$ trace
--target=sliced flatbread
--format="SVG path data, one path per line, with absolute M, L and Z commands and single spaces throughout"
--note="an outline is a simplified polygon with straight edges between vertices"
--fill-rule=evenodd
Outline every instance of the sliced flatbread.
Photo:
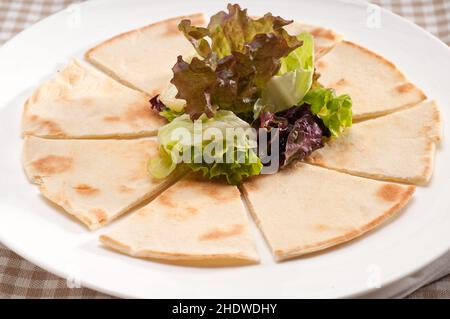
M 178 54 L 186 58 L 194 53 L 194 49 L 190 43 L 177 28 L 179 21 L 183 19 L 190 19 L 193 25 L 204 25 L 203 14 L 196 14 L 188 16 L 178 17 L 162 21 L 134 30 L 121 34 L 101 43 L 88 51 L 85 55 L 86 59 L 116 79 L 129 86 L 152 95 L 156 94 L 166 87 L 172 75 L 172 67 L 176 62 Z
M 414 191 L 414 186 L 410 186 L 377 181 L 354 176 L 298 162 L 288 168 L 273 175 L 259 176 L 243 183 L 242 189 L 250 210 L 263 233 L 275 257 L 279 261 L 324 249 L 353 239 L 374 228 L 400 210 L 410 199 Z
M 314 38 L 315 59 L 319 59 L 333 48 L 336 44 L 342 40 L 342 36 L 329 29 L 312 25 L 295 22 L 284 27 L 290 34 L 297 35 L 303 32 L 308 32 L 312 34 Z
M 259 260 L 249 229 L 246 213 L 237 188 L 233 186 L 201 179 L 185 178 L 174 185 L 149 204 L 136 212 L 118 225 L 111 231 L 100 238 L 105 245 L 113 249 L 132 256 L 160 260 L 168 262 L 204 266 L 232 265 L 254 263 Z
M 82 64 L 76 60 L 72 60 L 53 78 L 37 88 L 25 104 L 22 120 L 23 134 L 43 137 L 58 138 L 134 137 L 155 135 L 159 127 L 165 124 L 165 120 L 150 108 L 149 96 L 121 84 L 90 66 Z
M 316 64 L 317 71 L 321 74 L 319 79 L 319 83 L 326 87 L 334 88 L 338 94 L 342 94 L 346 93 L 350 95 L 353 101 L 353 118 L 356 120 L 374 117 L 390 113 L 395 111 L 418 103 L 427 99 L 422 91 L 413 84 L 409 82 L 401 72 L 390 62 L 378 55 L 360 46 L 348 41 L 342 41 L 335 45 L 333 49 L 320 59 Z
M 417 184 L 425 184 L 430 180 L 433 169 L 433 162 L 435 151 L 435 144 L 441 140 L 441 115 L 435 102 L 423 102 L 417 106 L 381 117 L 355 124 L 340 137 L 327 143 L 324 148 L 317 150 L 306 160 L 310 163 L 360 176 L 386 180 Z
M 23 157 L 23 164 L 27 175 L 31 181 L 39 185 L 40 192 L 48 199 L 61 207 L 70 214 L 77 218 L 91 229 L 95 229 L 109 222 L 139 203 L 155 196 L 174 182 L 176 177 L 172 176 L 166 180 L 153 180 L 146 174 L 146 164 L 149 157 L 155 155 L 158 150 L 157 142 L 151 139 L 121 140 L 68 140 L 46 139 L 31 136 L 25 138 Z

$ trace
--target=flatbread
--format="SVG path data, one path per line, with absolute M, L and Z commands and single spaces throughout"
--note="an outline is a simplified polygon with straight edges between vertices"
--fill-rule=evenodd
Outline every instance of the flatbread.
M 43 137 L 58 138 L 136 137 L 155 135 L 159 127 L 165 124 L 165 120 L 150 108 L 149 96 L 121 84 L 90 66 L 82 64 L 75 60 L 71 60 L 55 77 L 38 87 L 25 103 L 22 121 L 23 134 Z
M 153 201 L 119 224 L 111 231 L 100 237 L 101 241 L 107 246 L 122 253 L 137 257 L 154 259 L 176 263 L 204 266 L 231 265 L 255 263 L 259 260 L 249 229 L 247 217 L 238 189 L 234 186 L 202 179 L 185 178 L 167 190 Z
M 335 45 L 333 49 L 319 60 L 316 64 L 317 71 L 321 74 L 319 79 L 319 83 L 326 87 L 334 88 L 338 94 L 342 94 L 346 93 L 350 95 L 353 101 L 353 118 L 357 120 L 369 118 L 386 114 L 411 106 L 425 100 L 427 96 L 417 87 L 408 81 L 405 77 L 393 64 L 382 57 L 358 45 L 348 41 L 342 41 Z
M 165 20 L 134 30 L 118 35 L 101 43 L 88 51 L 85 55 L 86 59 L 116 79 L 129 86 L 152 95 L 156 94 L 166 87 L 172 76 L 172 67 L 176 62 L 178 54 L 186 58 L 194 53 L 194 49 L 190 43 L 178 29 L 178 24 L 181 19 L 190 19 L 193 25 L 204 25 L 203 14 L 193 14 L 193 15 L 178 17 Z
M 27 175 L 31 181 L 39 185 L 40 192 L 48 199 L 78 219 L 91 229 L 95 229 L 113 220 L 134 206 L 147 199 L 153 198 L 175 181 L 176 177 L 172 176 L 165 180 L 153 180 L 146 174 L 146 166 L 148 158 L 155 155 L 158 149 L 156 141 L 150 139 L 122 140 L 68 140 L 46 139 L 31 136 L 25 138 L 23 154 L 23 164 Z
M 355 238 L 374 228 L 399 211 L 411 198 L 414 191 L 414 186 L 403 185 L 383 182 L 353 176 L 303 163 L 298 162 L 276 174 L 255 177 L 243 183 L 242 189 L 251 212 L 264 235 L 275 257 L 279 261 L 292 258 L 340 244 Z
M 317 26 L 296 22 L 294 22 L 284 27 L 288 32 L 293 35 L 297 35 L 303 32 L 308 32 L 312 34 L 314 38 L 315 60 L 319 59 L 333 48 L 336 44 L 342 40 L 342 36 L 329 29 Z
M 432 175 L 435 150 L 435 144 L 441 140 L 441 116 L 438 107 L 435 102 L 424 102 L 411 108 L 381 117 L 355 124 L 338 138 L 326 143 L 325 147 L 314 152 L 307 160 L 311 163 L 356 175 L 378 179 L 417 184 L 424 184 L 428 183 Z

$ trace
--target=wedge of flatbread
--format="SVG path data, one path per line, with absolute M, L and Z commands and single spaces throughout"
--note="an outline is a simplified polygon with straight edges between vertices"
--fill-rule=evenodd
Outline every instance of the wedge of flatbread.
M 104 244 L 113 249 L 132 256 L 160 260 L 168 262 L 204 266 L 230 265 L 254 263 L 259 261 L 249 229 L 247 217 L 238 189 L 234 186 L 191 177 L 183 179 L 167 190 L 153 201 L 116 226 L 113 230 L 99 237 Z
M 109 137 L 131 137 L 155 135 L 159 127 L 166 123 L 156 112 L 151 110 L 149 102 L 149 96 L 121 84 L 90 66 L 82 64 L 75 60 L 71 60 L 55 77 L 38 87 L 25 103 L 22 121 L 23 134 L 43 137 L 58 138 L 86 138 Z
M 334 88 L 338 94 L 342 94 L 346 93 L 350 95 L 353 101 L 353 118 L 356 120 L 378 116 L 402 109 L 418 103 L 426 99 L 426 97 L 422 91 L 413 84 L 409 82 L 401 72 L 390 62 L 378 55 L 360 46 L 348 41 L 342 41 L 335 45 L 333 49 L 320 59 L 316 64 L 317 71 L 321 74 L 319 79 L 319 83 L 326 87 Z
M 417 106 L 381 117 L 355 124 L 340 137 L 327 143 L 325 147 L 314 152 L 307 160 L 308 162 L 329 168 L 365 177 L 416 184 L 426 184 L 430 179 L 433 169 L 433 162 L 435 151 L 435 144 L 441 140 L 441 115 L 435 102 L 423 102 Z
M 353 176 L 299 162 L 276 174 L 261 176 L 251 179 L 242 185 L 242 189 L 250 210 L 263 233 L 276 259 L 280 261 L 327 248 L 353 239 L 374 228 L 400 210 L 410 199 L 414 191 L 414 186 L 410 186 L 377 181 Z
M 132 207 L 147 199 L 154 197 L 174 182 L 177 176 L 172 176 L 165 180 L 153 180 L 147 175 L 146 164 L 149 157 L 155 155 L 158 150 L 156 141 L 149 139 L 123 140 L 68 140 L 46 139 L 31 136 L 25 138 L 23 157 L 23 164 L 27 175 L 31 181 L 39 185 L 40 192 L 48 199 L 61 207 L 70 214 L 77 218 L 91 229 L 95 229 L 111 221 Z
M 342 36 L 329 29 L 321 27 L 297 22 L 292 23 L 284 27 L 290 34 L 297 35 L 303 32 L 308 32 L 312 34 L 314 38 L 315 60 L 319 59 L 333 48 L 336 44 L 342 40 Z
M 134 30 L 121 34 L 101 43 L 88 51 L 85 55 L 86 59 L 116 79 L 129 86 L 152 95 L 156 94 L 166 87 L 172 75 L 172 67 L 176 62 L 178 54 L 186 58 L 194 53 L 194 49 L 190 43 L 178 29 L 178 25 L 179 21 L 185 18 L 191 20 L 193 25 L 205 25 L 202 13 L 188 16 L 178 17 L 162 21 Z

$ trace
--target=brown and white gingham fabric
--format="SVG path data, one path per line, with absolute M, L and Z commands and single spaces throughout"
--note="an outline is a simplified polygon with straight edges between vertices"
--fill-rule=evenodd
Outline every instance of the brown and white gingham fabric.
M 65 280 L 58 277 L 36 266 L 17 255 L 0 244 L 0 298 L 110 298 L 110 297 L 89 289 L 83 288 L 68 288 L 72 285 Z
M 84 288 L 69 288 L 66 280 L 51 274 L 23 259 L 0 244 L 0 298 L 110 298 L 106 295 Z M 395 12 L 418 24 L 434 34 L 444 42 L 450 45 L 450 0 L 375 0 L 371 2 Z M 70 0 L 0 0 L 0 45 L 19 32 L 41 19 L 55 12 L 62 10 L 71 4 L 81 2 Z M 414 292 L 409 298 L 450 298 L 450 275 Z

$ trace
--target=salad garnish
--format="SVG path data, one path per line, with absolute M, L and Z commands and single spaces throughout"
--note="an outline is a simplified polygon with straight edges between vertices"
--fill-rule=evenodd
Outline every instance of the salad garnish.
M 204 114 L 194 121 L 186 114 L 180 116 L 161 128 L 158 135 L 158 141 L 160 145 L 159 156 L 149 159 L 149 170 L 155 178 L 164 178 L 174 171 L 178 164 L 184 165 L 194 171 L 200 171 L 204 177 L 212 178 L 220 176 L 225 176 L 229 184 L 238 184 L 246 177 L 259 174 L 262 167 L 262 163 L 256 154 L 257 150 L 257 144 L 251 142 L 255 140 L 248 137 L 250 125 L 238 117 L 232 111 L 218 110 L 211 119 Z M 231 129 L 238 133 L 231 138 L 227 137 L 227 129 Z
M 190 20 L 182 20 L 177 27 L 194 47 L 195 53 L 189 57 L 179 56 L 172 69 L 173 77 L 165 90 L 150 100 L 153 109 L 170 122 L 159 130 L 160 155 L 149 160 L 149 173 L 156 178 L 166 178 L 179 164 L 199 172 L 209 178 L 224 176 L 230 184 L 239 184 L 244 178 L 262 173 L 263 165 L 273 164 L 274 159 L 263 163 L 258 155 L 261 148 L 272 152 L 270 145 L 262 145 L 256 134 L 237 135 L 230 140 L 226 137 L 229 129 L 249 131 L 253 128 L 269 136 L 269 140 L 278 139 L 276 163 L 282 168 L 295 160 L 303 160 L 331 138 L 336 138 L 348 127 L 352 125 L 352 101 L 349 95 L 336 96 L 334 90 L 322 87 L 317 81 L 320 75 L 314 72 L 314 40 L 312 35 L 306 32 L 291 36 L 283 27 L 293 22 L 268 13 L 258 19 L 252 19 L 247 15 L 247 11 L 236 4 L 228 4 L 228 12 L 222 11 L 212 16 L 207 27 L 193 26 Z M 194 138 L 179 137 L 179 128 L 192 135 L 200 133 L 200 143 Z M 209 134 L 209 129 L 218 129 L 220 135 Z M 214 149 L 209 158 L 205 158 L 205 152 Z

